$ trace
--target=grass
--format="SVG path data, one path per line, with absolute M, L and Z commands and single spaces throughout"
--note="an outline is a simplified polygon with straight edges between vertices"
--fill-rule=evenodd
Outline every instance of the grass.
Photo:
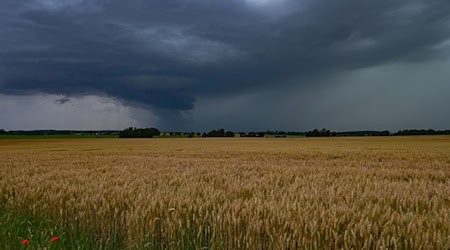
M 97 240 L 90 233 L 86 232 L 79 228 L 72 228 L 64 223 L 37 215 L 27 211 L 20 211 L 10 208 L 3 207 L 0 208 L 0 241 L 3 249 L 112 249 L 110 248 L 118 249 L 118 246 L 125 248 L 123 244 L 114 244 L 105 240 Z M 51 242 L 51 238 L 55 236 L 59 238 L 57 242 Z M 22 240 L 28 240 L 30 245 L 22 245 Z
M 450 136 L 422 136 L 418 137 L 303 138 L 251 138 L 127 139 L 90 140 L 66 139 L 44 140 L 0 140 L 0 201 L 4 205 L 0 213 L 0 242 L 18 242 L 28 236 L 42 249 L 53 234 L 60 234 L 64 248 L 97 249 L 201 249 L 342 249 L 378 248 L 408 249 L 450 249 Z

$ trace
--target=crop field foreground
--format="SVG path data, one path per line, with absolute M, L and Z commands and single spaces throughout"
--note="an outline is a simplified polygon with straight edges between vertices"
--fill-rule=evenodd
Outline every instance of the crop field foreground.
M 21 239 L 27 239 L 35 249 L 51 249 L 48 239 L 58 233 L 60 249 L 316 249 L 450 249 L 450 136 L 423 136 L 419 137 L 302 138 L 225 138 L 147 139 L 104 139 L 0 140 L 0 249 L 21 249 Z

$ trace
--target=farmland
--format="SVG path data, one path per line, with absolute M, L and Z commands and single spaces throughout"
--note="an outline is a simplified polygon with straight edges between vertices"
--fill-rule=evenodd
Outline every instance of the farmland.
M 0 140 L 0 242 L 6 250 L 20 248 L 21 240 L 28 239 L 32 248 L 52 247 L 48 241 L 54 235 L 60 236 L 59 246 L 68 249 L 304 249 L 354 248 L 450 249 L 450 136 L 418 136 L 412 137 L 263 138 L 98 139 Z

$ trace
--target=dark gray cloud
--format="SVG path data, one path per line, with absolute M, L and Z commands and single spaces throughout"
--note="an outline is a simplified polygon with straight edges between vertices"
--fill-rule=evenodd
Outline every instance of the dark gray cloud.
M 66 97 L 62 97 L 64 98 L 59 98 L 54 101 L 54 103 L 60 104 L 64 104 L 71 101 L 70 100 L 70 99 Z
M 233 0 L 229 1 L 181 0 L 166 1 L 148 0 L 113 1 L 107 0 L 80 0 L 61 1 L 53 0 L 0 0 L 0 92 L 5 94 L 26 95 L 37 93 L 57 94 L 66 96 L 107 95 L 116 98 L 126 105 L 146 107 L 167 121 L 180 121 L 182 114 L 195 109 L 199 99 L 230 98 L 275 90 L 331 84 L 333 81 L 319 81 L 333 75 L 358 69 L 393 63 L 418 63 L 438 59 L 443 56 L 439 45 L 450 39 L 450 3 L 446 0 L 400 0 L 396 1 L 320 0 Z

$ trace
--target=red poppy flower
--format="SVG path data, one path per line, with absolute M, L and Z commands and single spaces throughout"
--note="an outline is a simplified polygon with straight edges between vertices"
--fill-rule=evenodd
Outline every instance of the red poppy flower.
M 60 238 L 56 236 L 52 238 L 51 237 L 51 242 L 53 242 L 53 243 L 58 241 L 59 239 Z
M 23 245 L 28 245 L 29 244 L 29 240 L 25 239 L 20 243 Z

